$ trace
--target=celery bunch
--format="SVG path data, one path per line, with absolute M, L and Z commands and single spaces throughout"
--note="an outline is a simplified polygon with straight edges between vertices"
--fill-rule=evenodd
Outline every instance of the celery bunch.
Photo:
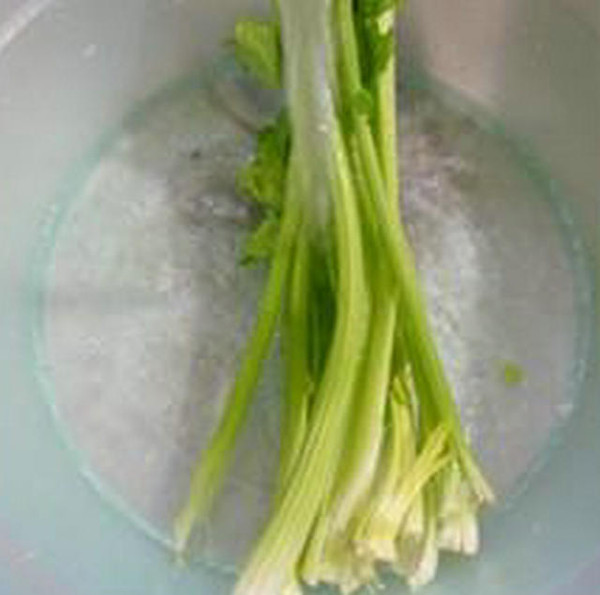
M 383 565 L 403 575 L 411 586 L 422 586 L 434 578 L 441 549 L 473 556 L 479 548 L 477 515 L 481 506 L 494 499 L 469 447 L 428 322 L 412 253 L 401 222 L 396 129 L 395 0 L 278 0 L 272 21 L 246 20 L 236 25 L 234 46 L 240 63 L 267 86 L 283 88 L 287 102 L 277 119 L 258 134 L 255 156 L 239 176 L 240 191 L 259 206 L 264 217 L 246 242 L 245 261 L 267 260 L 270 271 L 258 313 L 224 415 L 192 478 L 190 498 L 176 521 L 176 543 L 183 552 L 194 525 L 206 517 L 225 475 L 276 330 L 281 332 L 285 378 L 279 475 L 268 522 L 236 587 L 236 595 L 281 595 L 301 592 L 301 584 L 330 583 L 347 592 L 377 581 L 377 570 Z

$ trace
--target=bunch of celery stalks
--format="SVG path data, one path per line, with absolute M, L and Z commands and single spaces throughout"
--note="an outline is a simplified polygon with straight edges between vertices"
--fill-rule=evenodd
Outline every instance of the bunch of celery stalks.
M 284 374 L 279 471 L 269 519 L 237 583 L 235 595 L 289 595 L 302 593 L 302 585 L 332 584 L 346 594 L 365 585 L 378 585 L 377 571 L 387 567 L 400 574 L 414 588 L 428 583 L 435 577 L 440 550 L 472 555 L 479 549 L 478 511 L 494 498 L 469 446 L 428 321 L 412 253 L 401 218 L 396 105 L 396 0 L 277 0 L 271 20 L 243 20 L 235 26 L 234 45 L 238 61 L 264 85 L 284 89 L 285 105 L 276 119 L 258 134 L 255 155 L 238 176 L 241 193 L 260 207 L 261 219 L 245 243 L 245 261 L 267 260 L 269 272 L 252 331 L 221 420 L 192 477 L 190 498 L 176 520 L 176 543 L 183 553 L 194 526 L 206 518 L 223 482 L 275 335 L 280 335 Z

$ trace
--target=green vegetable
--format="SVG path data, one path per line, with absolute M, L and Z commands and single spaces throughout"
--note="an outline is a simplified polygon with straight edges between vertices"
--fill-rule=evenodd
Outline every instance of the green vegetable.
M 248 264 L 267 259 L 273 256 L 277 248 L 277 242 L 280 231 L 280 219 L 272 214 L 268 214 L 265 218 L 249 236 L 246 240 L 244 250 L 242 261 L 243 264 Z
M 224 478 L 277 327 L 281 334 L 285 377 L 280 462 L 271 515 L 236 587 L 236 595 L 276 595 L 301 593 L 301 584 L 331 583 L 346 593 L 377 581 L 377 569 L 384 562 L 416 587 L 434 579 L 441 549 L 473 556 L 479 546 L 477 515 L 481 506 L 493 502 L 493 495 L 469 447 L 429 323 L 411 249 L 401 222 L 396 127 L 396 38 L 394 22 L 398 1 L 386 0 L 278 0 L 274 21 L 242 21 L 237 25 L 234 45 L 239 61 L 265 85 L 284 87 L 287 103 L 279 117 L 258 135 L 255 156 L 238 176 L 239 191 L 258 206 L 262 219 L 245 244 L 243 262 L 267 260 L 270 270 L 263 300 L 223 417 L 192 478 L 190 498 L 176 522 L 177 545 L 183 551 L 194 525 L 206 518 Z
M 501 370 L 502 378 L 506 386 L 511 387 L 515 387 L 523 383 L 525 379 L 525 372 L 523 368 L 515 362 L 506 361 L 501 364 Z
M 239 21 L 235 28 L 235 34 L 233 44 L 238 61 L 265 86 L 273 88 L 279 88 L 281 83 L 281 66 L 280 31 L 278 23 L 253 20 Z
M 290 132 L 287 116 L 284 111 L 274 123 L 269 125 L 258 133 L 256 145 L 256 154 L 249 164 L 238 175 L 238 189 L 240 194 L 262 207 L 280 212 L 283 205 L 289 158 L 290 142 Z

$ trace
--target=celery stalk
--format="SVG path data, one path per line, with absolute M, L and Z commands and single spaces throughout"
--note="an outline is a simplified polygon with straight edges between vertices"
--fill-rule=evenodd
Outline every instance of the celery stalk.
M 273 0 L 275 19 L 268 21 L 249 20 L 236 28 L 235 49 L 240 63 L 268 86 L 283 85 L 287 103 L 278 119 L 259 133 L 255 157 L 240 177 L 242 189 L 260 208 L 265 218 L 250 240 L 246 256 L 271 258 L 270 272 L 256 322 L 222 419 L 194 475 L 189 502 L 176 521 L 176 542 L 182 550 L 196 521 L 204 519 L 221 485 L 275 331 L 280 323 L 285 370 L 279 475 L 271 515 L 238 582 L 234 595 L 300 595 L 302 584 L 333 583 L 345 594 L 377 582 L 378 564 L 389 564 L 415 588 L 433 580 L 441 549 L 472 556 L 480 547 L 477 516 L 481 505 L 494 501 L 492 492 L 470 448 L 430 326 L 414 258 L 401 218 L 396 121 L 396 42 L 394 20 L 399 0 Z
M 314 389 L 310 371 L 309 319 L 310 275 L 310 249 L 306 238 L 301 232 L 297 245 L 289 287 L 289 293 L 283 319 L 283 353 L 286 371 L 285 399 L 283 405 L 281 428 L 280 464 L 277 493 L 281 494 L 303 445 L 309 420 L 310 396 Z
M 235 441 L 244 422 L 262 370 L 262 366 L 272 342 L 281 306 L 281 301 L 289 270 L 294 246 L 298 231 L 298 202 L 295 196 L 295 188 L 291 183 L 276 255 L 272 262 L 266 287 L 260 303 L 258 316 L 241 362 L 240 368 L 222 418 L 191 478 L 190 494 L 187 503 L 178 515 L 175 524 L 175 538 L 176 550 L 180 555 L 184 552 L 194 525 L 206 518 L 218 493 L 231 462 Z
M 325 498 L 329 479 L 339 458 L 343 440 L 344 421 L 359 370 L 365 338 L 365 316 L 367 312 L 360 224 L 345 154 L 339 133 L 334 127 L 333 149 L 335 169 L 331 187 L 334 206 L 339 278 L 338 283 L 338 311 L 332 346 L 321 384 L 317 390 L 315 409 L 305 445 L 279 504 L 268 523 L 236 588 L 236 595 L 277 595 L 296 583 L 296 565 Z

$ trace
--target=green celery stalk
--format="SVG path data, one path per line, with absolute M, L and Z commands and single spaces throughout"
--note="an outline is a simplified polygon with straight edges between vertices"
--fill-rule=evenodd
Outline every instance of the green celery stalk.
M 223 416 L 192 476 L 188 501 L 178 515 L 175 522 L 175 546 L 178 553 L 183 554 L 194 526 L 206 518 L 219 491 L 230 465 L 237 436 L 247 416 L 248 409 L 256 388 L 264 362 L 272 342 L 281 307 L 281 302 L 291 263 L 292 255 L 298 232 L 299 208 L 294 185 L 290 184 L 283 220 L 276 253 L 272 261 L 266 287 L 259 306 L 258 315 L 251 335 L 243 356 L 233 389 L 228 397 Z
M 332 128 L 332 172 L 331 189 L 334 208 L 338 278 L 337 296 L 338 310 L 332 345 L 321 384 L 317 390 L 313 414 L 305 445 L 279 504 L 276 508 L 251 556 L 250 560 L 236 587 L 236 595 L 277 595 L 297 584 L 297 563 L 326 496 L 330 478 L 337 464 L 344 436 L 344 422 L 360 367 L 366 335 L 365 317 L 368 307 L 366 295 L 360 223 L 348 164 L 340 133 L 335 123 Z
M 310 320 L 309 316 L 310 282 L 310 247 L 305 232 L 301 229 L 297 245 L 283 320 L 283 355 L 285 360 L 286 380 L 281 427 L 280 456 L 280 465 L 277 492 L 279 498 L 287 484 L 288 479 L 304 443 L 309 420 L 310 397 L 314 389 L 314 383 L 311 377 L 310 364 Z
M 242 177 L 253 200 L 263 208 L 266 219 L 251 238 L 249 256 L 271 258 L 270 272 L 256 322 L 221 421 L 193 477 L 189 502 L 177 519 L 176 542 L 182 551 L 194 524 L 206 517 L 227 469 L 279 319 L 281 324 L 285 371 L 279 475 L 272 514 L 237 585 L 235 595 L 298 595 L 301 579 L 310 584 L 332 582 L 346 592 L 376 582 L 377 562 L 389 563 L 415 587 L 433 579 L 441 548 L 472 555 L 478 548 L 477 508 L 494 498 L 471 450 L 431 331 L 413 254 L 401 218 L 396 119 L 395 0 L 273 0 L 275 22 L 251 21 L 237 29 L 236 48 L 243 64 L 268 84 L 282 84 L 287 92 L 286 115 L 260 134 L 256 157 Z
M 351 412 L 345 432 L 344 456 L 336 476 L 332 494 L 326 505 L 324 513 L 318 521 L 328 529 L 317 528 L 312 539 L 310 554 L 303 563 L 303 576 L 307 582 L 331 581 L 330 571 L 338 565 L 338 558 L 346 556 L 351 537 L 349 530 L 350 522 L 369 496 L 376 473 L 384 437 L 384 422 L 393 348 L 396 308 L 393 296 L 385 295 L 387 284 L 383 285 L 383 297 L 378 299 L 376 290 L 372 298 L 372 313 L 370 323 L 371 328 L 360 378 L 352 398 Z
M 389 397 L 387 403 L 387 434 L 385 440 L 386 447 L 380 460 L 377 476 L 368 501 L 358 512 L 352 528 L 352 540 L 357 550 L 363 558 L 392 562 L 396 554 L 395 542 L 396 534 L 390 530 L 381 531 L 380 527 L 388 525 L 387 513 L 390 509 L 400 481 L 412 468 L 417 458 L 417 445 L 416 418 L 414 410 L 414 400 L 407 383 L 396 377 L 389 390 Z
M 351 123 L 346 131 L 355 169 L 364 178 L 368 195 L 365 205 L 365 221 L 370 227 L 371 237 L 377 240 L 382 254 L 390 268 L 391 282 L 400 283 L 401 253 L 402 248 L 398 234 L 399 223 L 390 216 L 390 199 L 386 191 L 386 183 L 383 177 L 377 148 L 368 115 L 352 108 L 349 110 Z M 339 55 L 339 85 L 342 101 L 359 96 L 364 90 L 361 78 L 359 48 L 355 23 L 353 0 L 335 0 L 335 19 L 337 24 Z

